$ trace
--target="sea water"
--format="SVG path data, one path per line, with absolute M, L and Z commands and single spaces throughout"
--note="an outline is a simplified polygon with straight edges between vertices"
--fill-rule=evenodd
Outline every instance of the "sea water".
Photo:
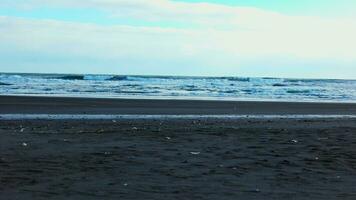
M 0 95 L 25 95 L 58 96 L 120 98 L 181 99 L 231 100 L 259 100 L 282 101 L 308 101 L 321 102 L 325 101 L 338 102 L 356 102 L 356 80 L 318 79 L 261 78 L 251 77 L 198 77 L 164 76 L 136 76 L 114 75 L 82 75 L 60 74 L 10 74 L 0 73 Z

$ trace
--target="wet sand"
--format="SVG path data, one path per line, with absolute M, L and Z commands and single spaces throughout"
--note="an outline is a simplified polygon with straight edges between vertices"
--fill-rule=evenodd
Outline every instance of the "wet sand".
M 14 96 L 0 96 L 0 114 L 92 114 L 134 114 L 138 115 L 142 114 L 149 115 L 224 115 L 257 115 L 261 114 L 268 115 L 280 115 L 293 114 L 306 115 L 310 114 L 317 115 L 356 115 L 356 103 L 324 103 L 290 102 L 276 102 L 254 101 L 220 101 L 198 100 L 159 100 L 139 99 L 81 98 L 59 97 L 36 97 Z
M 129 120 L 120 120 L 0 120 L 0 199 L 163 199 L 317 199 L 356 199 L 356 119 L 273 119 L 208 119 L 200 120 L 174 119 L 151 119 Z

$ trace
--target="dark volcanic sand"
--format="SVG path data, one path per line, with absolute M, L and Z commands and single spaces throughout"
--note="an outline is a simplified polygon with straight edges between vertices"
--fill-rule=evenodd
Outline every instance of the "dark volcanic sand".
M 110 121 L 92 120 L 78 121 L 70 120 L 48 121 L 41 120 L 15 121 L 0 121 L 0 199 L 165 199 L 351 199 L 356 199 L 356 119 L 296 120 L 298 119 L 252 120 L 245 119 L 235 120 L 210 119 L 202 120 L 174 120 L 126 120 Z
M 148 99 L 121 99 L 99 98 L 82 98 L 60 97 L 41 97 L 19 96 L 0 96 L 0 114 L 112 114 L 114 115 L 119 114 L 172 115 L 261 115 L 285 115 L 289 114 L 306 115 L 356 115 L 356 103 L 338 103 L 304 102 L 295 102 L 241 101 L 203 100 L 170 100 Z

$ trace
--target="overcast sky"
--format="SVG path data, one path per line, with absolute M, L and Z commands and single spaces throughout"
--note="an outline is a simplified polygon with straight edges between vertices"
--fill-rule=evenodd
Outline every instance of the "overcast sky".
M 162 0 L 0 0 L 0 72 L 59 73 L 97 73 L 151 75 L 190 75 L 213 76 L 261 76 L 315 78 L 347 78 L 356 79 L 356 0 L 300 0 L 296 1 L 276 0 L 188 0 L 184 1 Z

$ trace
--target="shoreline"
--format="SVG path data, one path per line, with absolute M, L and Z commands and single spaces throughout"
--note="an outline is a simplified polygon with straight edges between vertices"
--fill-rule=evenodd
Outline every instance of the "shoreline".
M 61 97 L 25 96 L 0 95 L 0 114 L 71 114 L 94 115 L 356 115 L 356 103 L 309 102 L 261 101 L 236 101 L 214 100 L 180 100 L 152 99 L 134 99 L 102 98 Z
M 15 120 L 128 120 L 132 119 L 151 120 L 215 120 L 223 119 L 230 120 L 239 120 L 243 119 L 260 120 L 268 119 L 269 120 L 296 119 L 294 120 L 307 119 L 313 119 L 317 120 L 326 119 L 332 120 L 343 119 L 356 119 L 356 115 L 137 115 L 133 114 L 129 115 L 109 115 L 101 114 L 103 115 L 93 114 L 89 115 L 81 114 L 0 114 L 0 120 L 4 120 L 8 121 Z
M 62 199 L 70 197 L 77 199 L 229 199 L 287 199 L 292 197 L 298 199 L 355 199 L 356 159 L 356 104 L 279 102 L 249 102 L 178 100 L 146 100 L 82 98 L 0 96 L 0 172 L 0 195 L 9 199 Z
M 278 102 L 287 103 L 320 103 L 324 104 L 324 103 L 347 104 L 356 104 L 356 100 L 346 100 L 342 101 L 334 100 L 319 100 L 321 101 L 313 100 L 304 100 L 290 99 L 292 100 L 284 99 L 279 99 L 247 98 L 225 97 L 202 97 L 180 96 L 136 96 L 138 97 L 132 96 L 108 96 L 100 95 L 102 96 L 86 95 L 79 95 L 67 94 L 69 95 L 61 94 L 0 94 L 0 97 L 19 97 L 52 98 L 62 98 L 85 99 L 98 99 L 121 100 L 152 100 L 175 101 L 205 101 L 228 102 L 269 102 L 280 103 Z

